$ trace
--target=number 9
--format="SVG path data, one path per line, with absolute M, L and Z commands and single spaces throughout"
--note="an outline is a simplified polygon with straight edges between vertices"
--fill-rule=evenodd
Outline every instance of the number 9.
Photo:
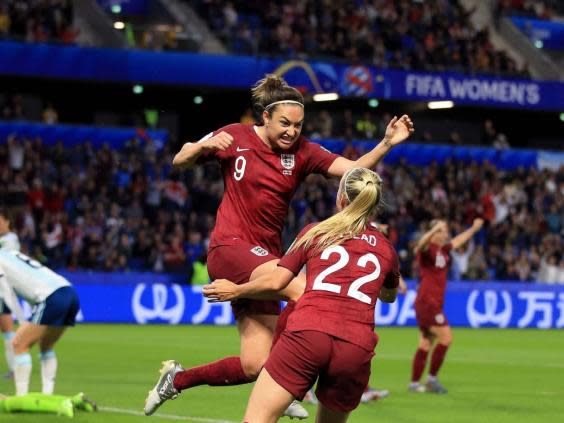
M 243 178 L 246 166 L 246 161 L 245 157 L 241 156 L 240 156 L 236 159 L 235 164 L 235 168 L 234 177 L 236 181 L 240 181 Z

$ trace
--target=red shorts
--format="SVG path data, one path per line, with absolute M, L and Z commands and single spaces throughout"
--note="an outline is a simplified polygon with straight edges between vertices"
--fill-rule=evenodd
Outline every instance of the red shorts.
M 208 253 L 207 265 L 209 274 L 212 280 L 217 279 L 227 279 L 237 284 L 242 284 L 248 282 L 253 271 L 259 266 L 269 261 L 280 259 L 259 246 L 247 242 L 243 240 L 234 240 L 232 244 L 228 245 L 220 245 L 212 248 Z M 233 312 L 236 319 L 244 315 L 255 314 L 263 314 L 280 315 L 280 305 L 279 301 L 270 301 L 242 299 L 231 302 Z
M 349 412 L 356 408 L 368 383 L 371 371 L 371 360 L 374 355 L 373 351 L 368 351 L 358 346 L 325 333 L 316 331 L 285 331 L 273 348 L 264 367 L 275 381 L 297 399 L 302 400 L 307 391 L 314 385 L 315 381 L 319 377 L 316 390 L 317 397 L 322 404 L 331 410 L 341 412 Z
M 442 309 L 439 305 L 432 303 L 420 301 L 421 302 L 415 301 L 415 312 L 417 321 L 419 326 L 422 331 L 427 331 L 432 326 L 448 326 L 448 321 Z

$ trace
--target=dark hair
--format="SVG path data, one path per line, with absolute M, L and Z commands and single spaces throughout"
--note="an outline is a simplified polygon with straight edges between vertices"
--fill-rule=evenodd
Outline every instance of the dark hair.
M 296 101 L 302 104 L 304 103 L 303 95 L 296 89 L 288 85 L 286 81 L 282 77 L 272 74 L 267 74 L 263 79 L 259 80 L 251 90 L 252 95 L 253 109 L 257 121 L 260 125 L 264 124 L 262 115 L 267 106 L 272 103 L 285 100 Z M 267 111 L 270 114 L 275 111 L 278 105 L 274 105 Z
M 12 222 L 13 221 L 13 217 L 11 212 L 4 206 L 0 206 L 0 216 L 3 216 L 8 222 Z

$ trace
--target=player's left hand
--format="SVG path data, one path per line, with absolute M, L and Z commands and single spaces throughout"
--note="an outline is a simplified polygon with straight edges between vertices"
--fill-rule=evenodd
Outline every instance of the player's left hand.
M 383 141 L 390 146 L 394 146 L 401 143 L 409 137 L 414 131 L 414 125 L 411 119 L 408 115 L 402 115 L 398 120 L 397 115 L 391 120 L 386 129 Z
M 237 285 L 228 280 L 224 279 L 218 279 L 210 284 L 203 287 L 203 295 L 208 298 L 208 302 L 212 303 L 229 301 L 237 298 Z

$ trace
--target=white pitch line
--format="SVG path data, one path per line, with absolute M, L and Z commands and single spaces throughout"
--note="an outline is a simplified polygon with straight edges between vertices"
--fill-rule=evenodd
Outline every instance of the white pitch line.
M 202 423 L 237 423 L 232 421 L 226 420 L 198 417 L 188 416 L 174 415 L 157 413 L 153 415 L 164 419 L 186 421 L 190 421 Z M 131 415 L 137 416 L 141 416 L 145 417 L 145 413 L 135 410 L 129 409 L 125 409 L 113 407 L 99 407 L 99 410 L 108 412 Z

